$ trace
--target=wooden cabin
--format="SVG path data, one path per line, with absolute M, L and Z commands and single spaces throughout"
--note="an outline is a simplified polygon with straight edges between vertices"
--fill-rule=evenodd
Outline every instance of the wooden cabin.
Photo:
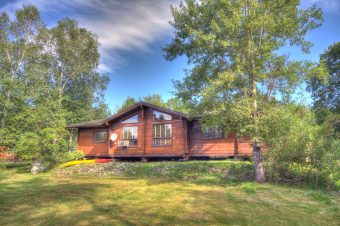
M 97 120 L 70 125 L 69 128 L 78 129 L 77 150 L 82 150 L 87 157 L 106 158 L 111 158 L 134 157 L 140 158 L 157 157 L 181 157 L 185 158 L 194 157 L 217 157 L 248 156 L 252 156 L 252 148 L 248 139 L 238 139 L 232 134 L 224 134 L 223 128 L 210 128 L 203 132 L 198 119 L 190 120 L 185 114 L 154 105 L 144 102 L 139 102 L 124 111 L 102 120 Z

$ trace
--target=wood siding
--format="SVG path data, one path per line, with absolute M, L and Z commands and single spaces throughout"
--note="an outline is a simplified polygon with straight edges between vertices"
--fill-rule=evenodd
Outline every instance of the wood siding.
M 230 134 L 226 135 L 221 139 L 204 139 L 202 135 L 201 128 L 198 120 L 195 120 L 190 123 L 189 128 L 189 141 L 190 145 L 189 154 L 191 156 L 219 156 L 223 157 L 230 156 L 252 156 L 252 151 L 250 143 L 250 140 L 246 138 L 241 140 L 236 139 L 235 134 Z
M 200 156 L 221 156 L 225 157 L 230 156 L 252 156 L 252 147 L 248 138 L 238 139 L 232 134 L 226 136 L 222 139 L 203 139 L 199 123 L 197 120 L 190 122 L 188 120 L 177 115 L 172 115 L 172 120 L 156 121 L 153 120 L 153 109 L 145 106 L 143 106 L 127 113 L 120 118 L 115 120 L 109 124 L 107 124 L 107 128 L 89 128 L 85 129 L 80 128 L 78 132 L 78 143 L 77 148 L 84 151 L 86 156 L 101 157 L 169 157 Z M 172 140 L 171 145 L 163 146 L 153 146 L 154 128 L 156 124 L 172 124 Z M 137 145 L 124 148 L 118 146 L 118 142 L 123 139 L 122 129 L 125 127 L 136 126 L 138 129 Z M 107 141 L 102 143 L 97 143 L 93 142 L 93 133 L 96 131 L 107 131 L 108 135 Z M 138 114 L 138 123 L 122 123 L 122 121 L 136 114 Z M 114 141 L 110 141 L 110 137 L 114 132 L 118 138 Z
M 150 108 L 144 107 L 146 108 L 137 109 L 137 111 L 129 114 L 124 118 L 127 118 L 135 114 L 139 115 L 139 119 L 138 123 L 130 123 L 122 124 L 121 121 L 123 120 L 118 120 L 111 125 L 111 134 L 113 133 L 117 134 L 118 138 L 115 142 L 111 142 L 110 153 L 113 157 L 134 157 L 153 156 L 158 157 L 165 156 L 163 157 L 172 156 L 183 156 L 186 149 L 185 143 L 186 145 L 186 119 L 182 119 L 174 115 L 172 116 L 173 120 L 157 121 L 159 122 L 153 121 L 153 110 Z M 153 146 L 153 124 L 172 124 L 172 144 L 167 146 Z M 122 128 L 125 126 L 138 126 L 138 142 L 137 146 L 133 147 L 123 148 L 118 146 L 118 141 L 122 139 Z
M 78 142 L 77 149 L 80 150 L 84 151 L 84 152 L 86 156 L 105 156 L 109 155 L 109 137 L 106 142 L 100 143 L 93 142 L 93 135 L 95 131 L 108 131 L 108 129 L 104 128 L 94 128 L 92 129 L 79 129 L 78 134 Z

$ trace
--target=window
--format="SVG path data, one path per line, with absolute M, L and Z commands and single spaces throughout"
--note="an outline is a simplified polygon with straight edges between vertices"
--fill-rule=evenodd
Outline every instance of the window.
M 138 123 L 138 114 L 134 115 L 122 121 L 121 123 Z
M 123 127 L 123 140 L 128 140 L 129 142 L 129 146 L 132 146 L 137 145 L 138 133 L 138 127 L 134 126 L 136 127 Z
M 153 145 L 156 146 L 164 146 L 171 145 L 172 139 L 172 125 L 170 124 L 157 124 L 159 125 L 154 125 L 153 141 Z
M 93 142 L 98 143 L 102 143 L 107 141 L 107 132 L 105 131 L 94 131 L 93 136 Z
M 223 139 L 224 134 L 223 129 L 222 127 L 210 127 L 212 128 L 207 128 L 203 133 L 203 139 Z
M 172 116 L 168 114 L 163 113 L 158 111 L 153 111 L 153 117 L 154 121 L 165 120 L 172 120 Z

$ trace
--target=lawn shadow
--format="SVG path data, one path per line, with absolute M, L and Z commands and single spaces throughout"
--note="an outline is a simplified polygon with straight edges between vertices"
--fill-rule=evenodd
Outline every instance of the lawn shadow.
M 220 187 L 231 186 L 237 186 L 244 183 L 245 182 L 249 182 L 253 180 L 251 180 L 239 181 L 231 179 L 220 177 L 202 177 L 190 178 L 186 178 L 162 177 L 149 177 L 145 176 L 133 177 L 128 176 L 126 177 L 107 177 L 110 178 L 121 180 L 129 180 L 131 181 L 138 180 L 142 179 L 147 181 L 147 185 L 167 184 L 168 183 L 184 183 L 197 185 L 208 186 L 216 186 Z
M 68 180 L 57 182 L 47 176 L 40 175 L 24 181 L 14 182 L 2 182 L 0 185 L 0 190 L 2 194 L 0 197 L 0 225 L 21 225 L 23 221 L 27 225 L 95 225 L 108 224 L 114 217 L 113 213 L 119 213 L 121 209 L 120 205 L 110 204 L 109 208 L 104 205 L 100 205 L 97 198 L 98 190 L 111 187 L 103 182 L 91 183 Z M 127 218 L 119 221 L 125 225 L 132 225 Z

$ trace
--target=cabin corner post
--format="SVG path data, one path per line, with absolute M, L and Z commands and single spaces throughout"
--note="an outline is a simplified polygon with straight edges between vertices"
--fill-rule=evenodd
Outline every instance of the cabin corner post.
M 108 155 L 112 157 L 113 159 L 113 153 L 111 153 L 111 142 L 112 144 L 111 137 L 111 131 L 112 133 L 111 128 L 112 130 L 111 125 L 109 125 L 108 128 Z
M 145 149 L 146 144 L 145 140 L 146 132 L 146 126 L 145 113 L 145 109 L 142 105 L 141 107 L 142 109 L 142 115 L 143 125 L 142 123 L 143 127 L 143 157 L 145 157 L 146 153 L 146 147 Z
M 188 133 L 188 121 L 185 119 L 181 120 L 183 121 L 184 127 L 184 131 L 185 147 L 184 154 L 184 158 L 186 158 L 186 154 L 187 155 L 189 154 L 188 147 L 188 136 L 189 138 Z

